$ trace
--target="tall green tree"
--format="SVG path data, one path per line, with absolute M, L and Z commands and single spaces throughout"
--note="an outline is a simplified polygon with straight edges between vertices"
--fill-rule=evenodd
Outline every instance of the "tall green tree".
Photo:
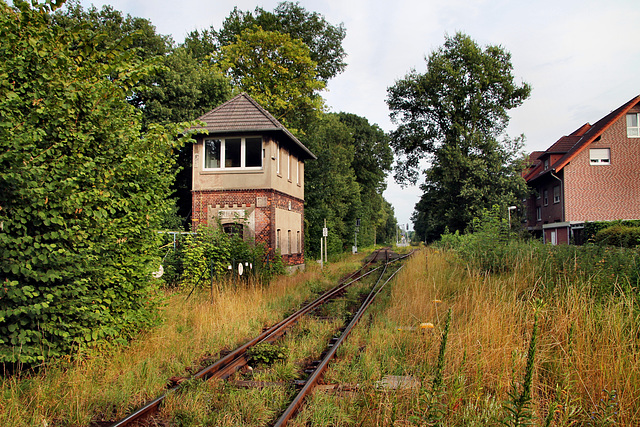
M 335 114 L 323 114 L 320 118 L 314 121 L 301 141 L 317 156 L 317 160 L 305 162 L 305 251 L 310 254 L 318 254 L 320 239 L 325 218 L 329 229 L 328 248 L 330 253 L 340 253 L 353 242 L 353 233 L 357 214 L 361 208 L 360 189 L 352 165 L 354 154 L 351 132 L 347 126 L 340 122 Z
M 168 207 L 167 198 L 172 180 L 173 153 L 180 143 L 173 138 L 181 128 L 152 125 L 143 133 L 140 113 L 128 101 L 139 81 L 153 71 L 153 66 L 142 62 L 135 50 L 125 49 L 132 39 L 128 35 L 113 43 L 105 43 L 104 36 L 92 35 L 86 25 L 64 27 L 53 24 L 49 5 L 13 0 L 13 8 L 0 0 L 0 281 L 0 363 L 37 364 L 48 357 L 61 355 L 102 340 L 123 338 L 153 320 L 156 307 L 151 273 L 159 264 L 157 231 Z
M 516 161 L 519 157 L 523 139 L 510 140 L 503 134 L 509 120 L 508 110 L 521 105 L 531 92 L 527 83 L 517 84 L 513 75 L 510 54 L 499 46 L 481 47 L 467 35 L 459 33 L 452 37 L 447 37 L 443 46 L 430 54 L 427 60 L 427 71 L 423 74 L 413 71 L 388 89 L 387 103 L 391 111 L 391 117 L 399 125 L 391 135 L 392 146 L 400 159 L 396 171 L 396 179 L 402 183 L 416 182 L 425 163 L 423 197 L 416 207 L 417 213 L 413 218 L 424 223 L 415 225 L 424 234 L 420 237 L 439 235 L 446 228 L 463 231 L 472 219 L 484 208 L 497 204 L 505 205 L 515 203 L 524 193 L 526 187 L 518 172 Z
M 72 29 L 79 26 L 84 26 L 83 36 L 91 40 L 99 40 L 98 49 L 106 50 L 119 43 L 126 37 L 128 41 L 126 49 L 135 52 L 136 56 L 142 60 L 155 60 L 158 66 L 139 81 L 129 97 L 129 102 L 141 111 L 143 128 L 148 130 L 154 123 L 163 125 L 193 120 L 231 97 L 231 86 L 229 81 L 211 61 L 209 52 L 205 55 L 182 46 L 176 47 L 171 37 L 157 34 L 155 26 L 148 20 L 123 14 L 110 6 L 103 6 L 101 10 L 92 6 L 86 10 L 76 1 L 71 1 L 53 14 L 54 24 L 65 29 Z M 191 145 L 180 148 L 176 167 L 177 171 L 176 180 L 173 186 L 177 219 L 186 219 L 191 211 Z
M 320 13 L 307 11 L 296 2 L 280 2 L 273 12 L 257 7 L 253 13 L 240 10 L 236 7 L 225 20 L 220 30 L 216 31 L 213 27 L 205 31 L 192 33 L 188 39 L 200 39 L 206 44 L 223 46 L 235 43 L 237 38 L 245 31 L 259 27 L 266 31 L 288 34 L 291 38 L 300 40 L 310 49 L 310 57 L 317 65 L 318 78 L 326 83 L 330 79 L 345 70 L 346 64 L 344 60 L 346 54 L 342 46 L 342 42 L 347 32 L 342 24 L 336 25 L 330 24 Z
M 361 219 L 358 234 L 358 245 L 371 245 L 378 241 L 384 241 L 385 231 L 389 217 L 389 212 L 385 205 L 385 201 L 382 194 L 386 187 L 386 177 L 392 169 L 393 154 L 389 144 L 389 137 L 378 125 L 370 124 L 366 118 L 350 113 L 337 113 L 338 120 L 348 128 L 352 137 L 349 142 L 353 147 L 354 156 L 351 165 L 360 188 L 360 208 L 355 217 Z
M 307 122 L 308 118 L 323 108 L 324 102 L 319 93 L 325 86 L 324 82 L 317 78 L 316 63 L 310 59 L 308 47 L 300 40 L 292 38 L 287 34 L 255 28 L 243 31 L 237 38 L 235 42 L 221 47 L 219 54 L 215 56 L 219 66 L 230 78 L 234 86 L 248 93 L 286 126 L 299 129 Z

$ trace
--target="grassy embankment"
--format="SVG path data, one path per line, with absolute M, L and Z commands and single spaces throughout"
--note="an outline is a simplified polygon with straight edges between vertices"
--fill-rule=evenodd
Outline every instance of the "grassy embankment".
M 324 274 L 316 265 L 310 265 L 306 272 L 287 277 L 277 278 L 270 286 L 262 287 L 252 283 L 234 288 L 226 284 L 217 283 L 212 304 L 209 289 L 186 301 L 186 293 L 167 291 L 166 305 L 162 310 L 162 324 L 141 334 L 128 345 L 80 355 L 73 360 L 51 362 L 35 372 L 24 372 L 20 375 L 2 378 L 0 393 L 0 426 L 51 426 L 56 425 L 83 426 L 97 421 L 118 419 L 162 393 L 168 378 L 175 376 L 188 376 L 218 358 L 219 351 L 234 348 L 260 332 L 263 327 L 276 323 L 286 314 L 297 308 L 315 292 L 319 292 L 333 285 L 339 276 L 356 269 L 359 264 L 358 257 L 346 257 L 344 261 L 331 264 Z
M 491 273 L 480 267 L 492 250 L 480 253 L 428 250 L 413 259 L 399 277 L 386 301 L 378 304 L 369 326 L 357 330 L 326 377 L 327 382 L 359 384 L 359 392 L 334 395 L 319 393 L 300 415 L 294 425 L 517 425 L 530 422 L 534 425 L 640 425 L 640 345 L 636 284 L 628 279 L 638 268 L 639 253 L 597 248 L 576 251 L 534 245 L 518 245 L 504 253 L 500 264 L 512 263 L 506 272 Z M 419 381 L 419 388 L 382 391 L 378 382 L 386 375 L 411 376 Z M 439 357 L 446 320 L 450 311 L 451 317 L 443 357 Z M 535 345 L 531 345 L 534 323 L 537 331 Z M 433 323 L 434 329 L 418 327 L 422 323 Z M 627 265 L 616 268 L 615 263 L 627 259 Z
M 598 248 L 577 250 L 529 244 L 498 245 L 491 243 L 487 248 L 462 246 L 455 250 L 425 249 L 412 259 L 350 337 L 325 377 L 325 382 L 352 385 L 355 391 L 316 393 L 292 425 L 495 425 L 515 425 L 530 421 L 535 425 L 640 425 L 640 356 L 637 296 L 638 253 Z M 167 377 L 180 374 L 206 352 L 233 346 L 308 298 L 310 289 L 329 285 L 315 269 L 307 272 L 281 281 L 266 289 L 218 290 L 214 306 L 204 297 L 185 304 L 182 296 L 172 296 L 165 311 L 166 322 L 127 347 L 103 356 L 96 354 L 66 368 L 48 367 L 32 378 L 11 378 L 3 383 L 0 425 L 15 425 L 78 424 L 123 413 L 158 393 Z M 179 398 L 169 400 L 163 414 L 168 425 L 270 425 L 293 391 L 289 388 L 238 389 L 223 382 L 192 383 Z M 337 320 L 318 316 L 303 321 L 283 341 L 287 356 L 269 369 L 255 369 L 252 380 L 283 381 L 301 377 L 298 368 L 308 353 L 320 353 Z M 385 375 L 408 376 L 416 380 L 415 388 L 395 390 L 379 387 Z M 346 312 L 345 303 L 336 303 L 333 312 Z M 14 419 L 25 420 L 21 423 L 6 423 Z M 352 262 L 342 273 L 356 267 Z

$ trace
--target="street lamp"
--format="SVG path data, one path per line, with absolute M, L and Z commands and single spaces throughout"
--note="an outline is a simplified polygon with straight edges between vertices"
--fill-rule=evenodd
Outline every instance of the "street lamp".
M 517 209 L 517 206 L 509 206 L 508 209 L 508 215 L 509 231 L 511 231 L 511 210 L 513 210 Z

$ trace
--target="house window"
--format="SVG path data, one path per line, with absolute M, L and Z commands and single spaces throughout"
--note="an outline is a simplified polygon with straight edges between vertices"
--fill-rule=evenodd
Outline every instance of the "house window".
M 542 207 L 537 207 L 536 210 L 536 217 L 537 221 L 541 221 L 542 219 Z
M 280 235 L 281 229 L 277 229 L 276 231 L 276 235 L 275 250 L 280 249 Z
M 287 153 L 287 180 L 291 181 L 291 154 L 289 153 Z
M 640 137 L 640 113 L 631 113 L 627 115 L 627 137 Z
M 546 206 L 548 205 L 548 190 L 544 190 L 543 195 L 543 205 Z
M 262 167 L 262 139 L 259 137 L 252 137 L 248 138 L 205 139 L 204 143 L 205 148 L 204 163 L 204 169 L 224 169 L 229 168 L 258 169 Z
M 276 143 L 276 172 L 279 176 L 281 172 L 280 161 L 281 156 L 280 155 L 280 144 L 278 143 Z
M 288 230 L 288 234 L 287 238 L 288 242 L 288 252 L 286 253 L 294 253 L 294 251 L 292 245 L 292 234 L 291 230 Z
M 610 165 L 610 148 L 595 148 L 589 150 L 590 156 L 590 164 L 595 165 Z
M 296 182 L 299 186 L 300 184 L 300 162 L 298 161 L 296 161 Z
M 536 198 L 537 200 L 541 199 L 542 191 L 542 189 L 540 188 L 538 188 L 536 194 Z
M 544 160 L 544 170 L 547 170 L 549 167 L 549 160 L 548 158 Z
M 554 186 L 553 191 L 553 200 L 554 204 L 560 202 L 560 187 L 558 186 Z
M 299 231 L 297 231 L 297 252 L 300 253 L 302 252 L 301 247 L 301 232 Z

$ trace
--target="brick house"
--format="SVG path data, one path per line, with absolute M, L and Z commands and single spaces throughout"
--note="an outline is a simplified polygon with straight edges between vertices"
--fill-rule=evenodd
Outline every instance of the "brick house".
M 526 219 L 528 229 L 543 238 L 544 242 L 555 244 L 580 243 L 585 222 L 631 219 L 640 219 L 640 96 L 637 96 L 591 125 L 587 123 L 568 135 L 561 138 L 545 151 L 531 153 L 528 169 L 524 173 L 524 177 L 533 194 L 526 201 Z
M 271 256 L 279 249 L 285 264 L 293 268 L 304 266 L 304 160 L 317 158 L 305 146 L 267 111 L 245 92 L 198 118 L 206 125 L 202 128 L 206 133 L 196 135 L 192 158 L 192 221 L 194 229 L 203 224 L 219 224 L 229 233 L 241 233 L 245 241 L 266 245 Z

